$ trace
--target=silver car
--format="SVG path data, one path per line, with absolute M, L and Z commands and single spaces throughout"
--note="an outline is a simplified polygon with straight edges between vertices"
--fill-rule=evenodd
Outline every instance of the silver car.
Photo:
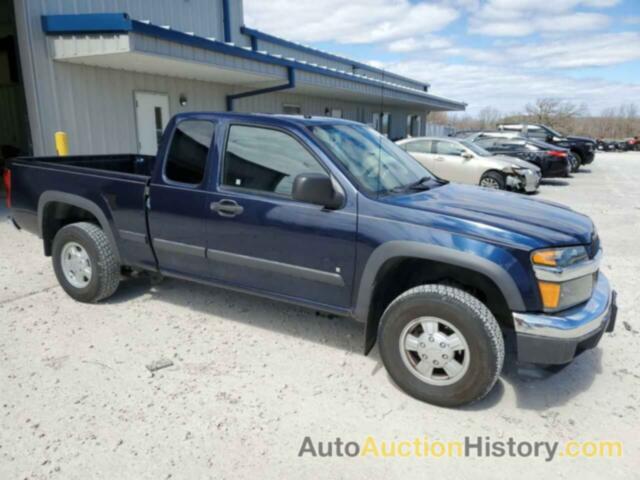
M 434 174 L 439 177 L 453 182 L 471 184 L 496 189 L 522 191 L 529 193 L 536 191 L 539 185 L 541 174 L 539 167 L 523 160 L 505 155 L 495 155 L 470 141 L 452 138 L 416 137 L 397 141 L 398 145 L 409 153 Z

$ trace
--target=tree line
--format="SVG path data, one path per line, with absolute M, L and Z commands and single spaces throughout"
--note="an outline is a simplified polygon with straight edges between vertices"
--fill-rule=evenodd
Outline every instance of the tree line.
M 428 118 L 429 122 L 450 125 L 459 130 L 474 129 L 495 129 L 499 123 L 536 123 L 548 125 L 564 134 L 581 135 L 596 138 L 624 139 L 640 135 L 640 111 L 637 105 L 632 103 L 604 109 L 599 115 L 591 115 L 586 105 L 552 98 L 540 98 L 534 102 L 526 105 L 523 112 L 508 114 L 504 114 L 492 107 L 486 107 L 479 111 L 477 115 L 462 114 L 443 112 L 432 112 Z

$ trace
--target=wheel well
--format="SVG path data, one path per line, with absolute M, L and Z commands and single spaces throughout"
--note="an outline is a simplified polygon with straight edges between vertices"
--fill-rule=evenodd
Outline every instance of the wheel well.
M 402 293 L 418 285 L 431 284 L 445 284 L 459 288 L 472 295 L 485 304 L 493 314 L 501 325 L 511 327 L 513 323 L 511 312 L 503 294 L 494 281 L 487 276 L 470 269 L 432 260 L 415 258 L 394 258 L 386 262 L 377 273 L 367 319 L 367 350 L 373 345 L 381 316 L 389 304 Z
M 70 224 L 82 221 L 86 221 L 100 225 L 98 219 L 90 212 L 80 207 L 61 202 L 48 202 L 44 208 L 42 219 L 42 236 L 44 244 L 45 256 L 51 256 L 53 240 L 60 229 Z

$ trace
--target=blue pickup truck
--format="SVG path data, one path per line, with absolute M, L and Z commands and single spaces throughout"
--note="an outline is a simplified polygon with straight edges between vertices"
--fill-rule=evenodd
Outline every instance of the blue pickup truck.
M 437 178 L 393 143 L 363 124 L 338 119 L 217 113 L 191 113 L 174 116 L 162 137 L 157 157 L 126 155 L 17 158 L 9 162 L 4 177 L 14 225 L 40 236 L 62 288 L 80 302 L 97 302 L 111 296 L 128 274 L 143 272 L 200 282 L 280 300 L 339 316 L 354 318 L 365 323 L 365 354 L 377 343 L 381 357 L 392 379 L 411 396 L 435 404 L 455 407 L 481 398 L 491 390 L 503 366 L 505 333 L 515 334 L 518 360 L 548 365 L 569 363 L 580 352 L 595 346 L 605 332 L 614 330 L 617 296 L 599 267 L 602 253 L 596 229 L 589 218 L 563 206 L 478 187 L 452 184 Z

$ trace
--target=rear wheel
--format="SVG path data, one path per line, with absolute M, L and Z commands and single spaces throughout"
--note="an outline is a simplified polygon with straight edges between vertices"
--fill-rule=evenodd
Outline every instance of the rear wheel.
M 52 257 L 55 274 L 60 284 L 68 295 L 78 301 L 90 303 L 97 302 L 110 296 L 116 291 L 120 280 L 120 267 L 108 238 L 101 228 L 94 224 L 86 222 L 79 222 L 66 226 L 57 232 L 53 242 Z
M 506 181 L 504 177 L 500 172 L 490 171 L 483 174 L 480 180 L 479 185 L 486 188 L 504 190 L 506 187 Z
M 504 342 L 498 323 L 485 305 L 473 296 L 459 289 L 443 285 L 422 285 L 409 290 L 394 300 L 384 312 L 378 333 L 379 350 L 384 364 L 389 374 L 399 387 L 413 397 L 432 404 L 451 407 L 467 404 L 482 398 L 492 389 L 502 368 L 504 356 Z

